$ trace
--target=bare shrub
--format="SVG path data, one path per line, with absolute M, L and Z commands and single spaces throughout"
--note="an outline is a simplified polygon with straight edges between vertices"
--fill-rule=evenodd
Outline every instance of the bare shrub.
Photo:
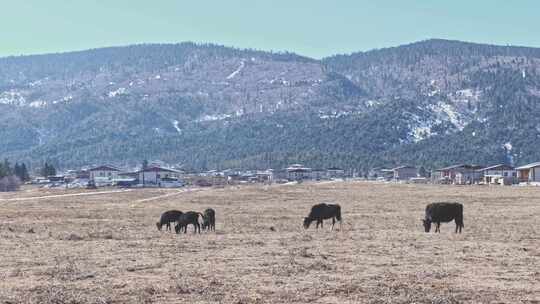
M 20 187 L 21 182 L 19 178 L 14 175 L 10 175 L 12 176 L 6 176 L 2 178 L 0 178 L 0 192 L 17 191 Z

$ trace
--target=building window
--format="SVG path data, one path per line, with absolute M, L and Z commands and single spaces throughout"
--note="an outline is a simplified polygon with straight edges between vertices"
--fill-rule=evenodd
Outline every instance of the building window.
M 504 176 L 507 177 L 508 177 L 508 172 L 504 172 Z

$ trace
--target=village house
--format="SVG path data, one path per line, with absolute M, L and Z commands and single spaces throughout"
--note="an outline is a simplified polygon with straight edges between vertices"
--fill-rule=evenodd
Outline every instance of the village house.
M 173 182 L 173 180 L 178 180 L 182 172 L 172 169 L 162 167 L 154 165 L 138 171 L 138 182 L 144 186 L 156 186 L 160 187 L 165 186 Z
M 118 178 L 118 175 L 121 170 L 118 168 L 114 166 L 108 165 L 102 165 L 89 169 L 89 176 L 90 180 L 94 181 L 110 181 L 114 179 Z
M 377 180 L 391 180 L 393 177 L 394 172 L 393 169 L 391 169 L 380 167 L 376 167 L 378 168 L 372 168 L 368 173 L 368 179 Z
M 337 167 L 331 167 L 332 168 L 328 168 L 326 171 L 327 178 L 332 179 L 343 179 L 345 176 L 345 170 Z
M 504 164 L 499 164 L 477 170 L 483 175 L 483 180 L 482 178 L 484 184 L 497 184 L 508 185 L 513 184 L 517 176 L 517 172 L 512 166 Z
M 287 168 L 286 169 L 287 175 L 287 179 L 291 181 L 309 179 L 311 178 L 311 172 L 312 172 L 311 168 L 309 168 L 305 167 L 300 164 L 294 164 Z
M 540 162 L 536 162 L 534 163 L 533 163 L 516 168 L 517 174 L 517 176 L 519 183 L 532 183 L 536 184 L 536 183 L 540 184 Z
M 262 183 L 272 183 L 274 178 L 273 170 L 271 169 L 267 169 L 269 170 L 262 171 L 258 171 L 256 174 L 256 176 L 257 182 Z
M 326 170 L 319 168 L 315 168 L 317 169 L 312 169 L 311 174 L 311 179 L 318 181 L 322 180 L 327 178 Z
M 417 176 L 417 168 L 412 166 L 400 166 L 392 169 L 393 173 L 393 179 L 397 181 L 407 181 L 411 179 L 412 178 L 416 178 Z
M 448 183 L 460 185 L 473 184 L 479 182 L 482 178 L 482 171 L 478 170 L 483 168 L 482 166 L 465 164 L 460 164 L 447 167 L 436 170 L 437 174 L 434 175 L 436 182 L 443 183 Z

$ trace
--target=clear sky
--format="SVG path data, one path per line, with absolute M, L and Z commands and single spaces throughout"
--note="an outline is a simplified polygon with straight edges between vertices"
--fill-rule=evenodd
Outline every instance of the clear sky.
M 371 0 L 192 0 L 0 0 L 0 56 L 56 52 L 141 43 L 194 41 L 199 42 L 210 42 L 244 48 L 280 51 L 286 50 L 317 58 L 340 53 L 347 53 L 397 45 L 432 38 L 443 38 L 486 43 L 519 45 L 540 47 L 540 0 Z

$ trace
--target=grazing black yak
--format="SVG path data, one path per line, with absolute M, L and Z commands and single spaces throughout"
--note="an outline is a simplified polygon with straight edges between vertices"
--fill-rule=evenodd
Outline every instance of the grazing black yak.
M 463 218 L 463 205 L 459 203 L 454 203 L 440 202 L 438 203 L 431 203 L 426 206 L 425 214 L 425 218 L 422 220 L 425 228 L 425 232 L 430 232 L 431 226 L 432 223 L 436 223 L 436 228 L 435 232 L 440 232 L 440 223 L 443 222 L 445 223 L 454 220 L 456 225 L 455 233 L 461 232 L 464 227 Z
M 204 230 L 208 229 L 210 231 L 215 231 L 215 212 L 213 209 L 209 208 L 203 212 L 203 220 L 202 229 Z
M 183 213 L 178 219 L 175 228 L 175 230 L 177 234 L 184 230 L 184 233 L 187 233 L 187 226 L 191 223 L 194 227 L 194 233 L 201 232 L 201 228 L 199 222 L 199 216 L 203 216 L 200 212 L 190 211 Z
M 318 230 L 319 224 L 323 227 L 323 220 L 332 218 L 332 231 L 336 220 L 340 222 L 340 227 L 342 222 L 341 213 L 341 209 L 340 205 L 336 204 L 328 204 L 322 203 L 313 206 L 308 216 L 304 218 L 304 228 L 308 229 L 312 221 L 317 221 L 316 227 Z
M 166 225 L 166 230 L 171 230 L 171 228 L 170 224 L 176 222 L 178 219 L 183 213 L 183 212 L 176 210 L 170 210 L 163 213 L 162 214 L 159 221 L 155 224 L 160 232 L 161 230 L 163 225 Z

